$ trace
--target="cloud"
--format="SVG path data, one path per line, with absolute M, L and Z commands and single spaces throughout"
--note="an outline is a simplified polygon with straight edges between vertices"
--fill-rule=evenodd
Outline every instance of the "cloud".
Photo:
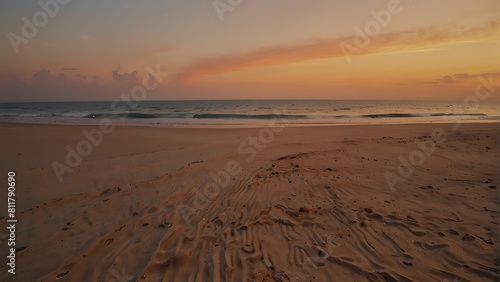
M 455 74 L 454 77 L 458 79 L 465 79 L 470 78 L 470 75 L 466 73 L 458 73 L 460 74 Z
M 120 73 L 120 67 L 111 72 L 113 80 L 107 81 L 96 75 L 83 75 L 79 74 L 72 76 L 68 76 L 63 73 L 54 73 L 47 69 L 42 69 L 34 73 L 28 81 L 24 80 L 17 76 L 13 75 L 5 78 L 0 85 L 0 101 L 11 102 L 16 102 L 23 101 L 27 102 L 48 101 L 72 101 L 85 100 L 89 101 L 102 100 L 111 100 L 119 98 L 122 93 L 131 93 L 132 88 L 138 85 L 142 85 L 142 80 L 138 71 Z M 157 91 L 148 92 L 148 97 L 154 99 L 155 93 L 160 93 L 162 88 L 160 86 Z M 153 78 L 149 76 L 150 83 Z
M 120 67 L 119 66 L 116 70 L 112 71 L 112 76 L 115 81 L 120 83 L 131 84 L 135 84 L 139 82 L 138 72 L 137 71 L 133 71 L 129 73 L 122 73 L 124 74 L 119 73 L 120 69 Z
M 469 79 L 473 79 L 481 77 L 489 77 L 491 76 L 493 78 L 500 77 L 500 72 L 486 72 L 488 73 L 472 74 L 473 75 L 466 73 L 459 73 L 451 75 L 446 75 L 438 79 L 428 81 L 418 80 L 414 80 L 410 81 L 410 84 L 421 85 L 435 85 L 455 83 L 460 83 Z
M 32 77 L 31 81 L 33 82 L 31 83 L 42 83 L 52 80 L 52 76 L 49 70 L 45 69 L 44 69 L 37 71 Z
M 453 81 L 453 78 L 451 76 L 447 75 L 443 77 L 442 80 L 443 82 L 447 82 L 448 83 Z
M 492 76 L 493 78 L 500 77 L 500 72 L 491 72 L 487 73 L 475 74 L 471 75 L 467 73 L 459 73 L 454 75 L 455 78 L 461 80 L 475 78 L 481 77 L 485 77 Z
M 362 48 L 357 48 L 355 42 L 356 36 L 343 37 L 320 40 L 312 40 L 307 43 L 266 47 L 246 54 L 219 57 L 194 64 L 179 75 L 178 79 L 185 82 L 208 76 L 260 67 L 290 64 L 309 60 L 344 57 L 344 50 L 339 46 L 348 44 L 360 51 L 350 56 L 378 53 L 385 53 L 416 50 L 421 50 L 433 45 L 465 41 L 476 41 L 493 38 L 497 38 L 499 34 L 500 19 L 485 21 L 482 25 L 465 27 L 453 25 L 441 26 L 431 26 L 403 31 L 382 34 L 371 37 L 369 43 Z

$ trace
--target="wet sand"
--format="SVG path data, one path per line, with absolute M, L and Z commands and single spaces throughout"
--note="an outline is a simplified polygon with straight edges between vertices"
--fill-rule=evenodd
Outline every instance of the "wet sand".
M 272 129 L 213 129 L 118 127 L 111 133 L 103 135 L 102 142 L 59 180 L 52 166 L 54 161 L 66 166 L 67 146 L 74 148 L 85 138 L 81 130 L 93 130 L 96 126 L 0 124 L 0 171 L 5 184 L 7 171 L 15 170 L 17 183 L 17 265 L 15 278 L 6 272 L 7 241 L 4 235 L 0 240 L 2 262 L 0 281 L 192 281 L 497 281 L 499 257 L 498 199 L 499 173 L 499 123 L 484 124 L 463 124 L 457 130 L 448 124 L 342 126 Z M 0 229 L 6 230 L 6 208 L 1 209 Z M 443 129 L 438 143 L 436 129 Z M 6 193 L 1 193 L 0 200 L 5 203 Z

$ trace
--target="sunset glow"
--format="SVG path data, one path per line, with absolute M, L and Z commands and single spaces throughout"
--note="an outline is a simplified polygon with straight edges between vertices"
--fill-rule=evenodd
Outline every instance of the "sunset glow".
M 10 2 L 2 4 L 0 29 L 4 37 L 1 44 L 0 101 L 52 101 L 113 100 L 141 79 L 147 66 L 169 73 L 169 78 L 147 100 L 194 99 L 414 99 L 458 100 L 473 92 L 479 75 L 498 80 L 500 76 L 500 2 L 492 0 L 472 1 L 411 1 L 381 0 L 368 3 L 357 1 L 274 1 L 243 1 L 238 5 L 225 10 L 209 1 L 93 1 L 60 3 L 53 0 L 58 6 L 45 25 L 37 25 L 36 13 L 44 10 L 35 1 L 28 3 Z M 26 36 L 30 24 L 38 31 Z

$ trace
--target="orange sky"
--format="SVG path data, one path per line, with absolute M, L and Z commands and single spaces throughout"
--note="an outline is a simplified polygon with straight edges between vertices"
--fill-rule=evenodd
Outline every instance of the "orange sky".
M 222 0 L 218 3 L 227 10 L 217 10 L 211 1 L 192 3 L 177 1 L 137 1 L 102 2 L 103 1 L 73 2 L 59 6 L 57 12 L 29 38 L 23 33 L 24 17 L 33 24 L 33 14 L 45 11 L 35 3 L 1 3 L 0 31 L 6 36 L 0 44 L 2 67 L 0 74 L 0 102 L 20 101 L 112 100 L 139 85 L 147 65 L 170 73 L 169 79 L 147 94 L 149 100 L 166 99 L 417 99 L 459 100 L 473 93 L 479 76 L 490 77 L 500 82 L 500 1 L 473 1 L 464 0 L 424 1 L 395 0 L 357 1 L 332 1 L 320 0 L 309 3 L 302 1 L 244 1 L 234 8 Z

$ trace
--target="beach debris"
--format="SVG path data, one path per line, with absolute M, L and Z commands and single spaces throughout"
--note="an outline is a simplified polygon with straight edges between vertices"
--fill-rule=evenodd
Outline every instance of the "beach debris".
M 293 226 L 297 225 L 286 219 L 282 219 L 281 218 L 277 219 L 273 222 L 281 224 L 288 226 Z
M 494 245 L 493 241 L 490 239 L 486 239 L 488 240 L 484 240 L 485 243 L 490 245 Z
M 26 249 L 28 246 L 21 246 L 23 247 L 19 247 L 15 249 L 15 253 L 18 253 Z
M 64 277 L 69 274 L 69 271 L 64 271 L 66 272 L 63 272 L 57 275 L 56 278 L 56 279 L 60 279 Z
M 204 161 L 200 160 L 196 160 L 198 161 L 194 161 L 188 164 L 187 166 L 188 166 L 195 164 L 201 163 Z
M 254 251 L 254 247 L 250 244 L 246 243 L 248 244 L 245 244 L 242 248 L 242 250 L 246 253 L 253 253 Z
M 279 160 L 290 159 L 295 159 L 299 157 L 296 155 L 286 155 L 288 156 L 284 156 L 277 159 L 279 162 Z
M 475 240 L 475 237 L 470 235 L 466 233 L 462 238 L 462 240 L 467 241 L 471 241 Z
M 381 274 L 382 276 L 385 280 L 386 281 L 391 281 L 389 282 L 395 281 L 399 281 L 393 278 L 395 277 L 392 277 L 389 273 L 385 272 L 379 272 L 380 276 Z
M 111 238 L 107 239 L 104 243 L 105 246 L 107 246 L 111 244 L 115 239 L 114 238 Z
M 166 260 L 161 264 L 166 267 L 167 267 L 174 264 L 175 263 L 175 259 L 174 258 L 170 258 Z
M 282 270 L 279 270 L 274 273 L 273 278 L 274 280 L 280 282 L 284 282 L 291 281 L 289 277 L 286 273 L 286 272 Z
M 164 228 L 168 226 L 169 227 L 171 227 L 171 225 L 168 221 L 164 221 L 158 226 Z

